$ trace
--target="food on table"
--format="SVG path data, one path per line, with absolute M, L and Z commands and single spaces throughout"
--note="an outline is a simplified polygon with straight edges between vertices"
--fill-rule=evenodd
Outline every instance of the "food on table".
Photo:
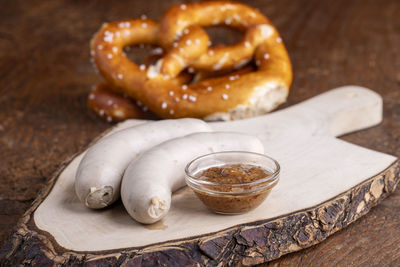
M 241 3 L 224 1 L 190 3 L 173 6 L 166 11 L 159 22 L 145 18 L 139 19 L 131 19 L 104 24 L 91 41 L 91 54 L 100 72 L 115 93 L 125 94 L 135 101 L 138 101 L 159 117 L 168 118 L 194 117 L 209 120 L 229 120 L 245 118 L 265 113 L 275 108 L 286 100 L 292 79 L 292 73 L 290 61 L 282 40 L 274 26 L 257 10 Z M 207 34 L 202 27 L 216 26 L 225 25 L 243 32 L 243 39 L 235 45 L 212 47 Z M 162 57 L 149 65 L 136 65 L 125 56 L 124 46 L 147 44 L 154 45 Z M 251 62 L 255 70 L 239 74 L 231 74 L 246 65 Z M 125 119 L 137 116 L 136 114 L 127 112 L 125 117 L 118 117 L 118 119 Z M 211 75 L 223 71 L 222 75 Z M 114 118 L 108 115 L 109 120 Z
M 196 175 L 196 178 L 204 181 L 208 181 L 213 183 L 232 184 L 244 183 L 248 183 L 262 179 L 267 177 L 271 175 L 271 172 L 259 166 L 248 164 L 226 164 L 221 166 L 208 168 L 209 169 L 204 170 Z M 221 187 L 218 191 L 222 191 Z
M 115 202 L 120 197 L 120 188 L 122 176 L 128 164 L 146 150 L 166 140 L 196 132 L 211 132 L 211 127 L 202 120 L 186 118 L 188 119 L 165 120 L 147 123 L 119 131 L 102 139 L 88 149 L 79 165 L 76 176 L 75 183 L 75 190 L 78 197 L 87 207 L 95 209 L 103 208 Z
M 193 190 L 202 202 L 211 210 L 217 213 L 228 214 L 238 214 L 250 211 L 257 207 L 264 201 L 278 181 L 279 177 L 279 166 L 277 162 L 265 155 L 245 152 L 222 152 L 205 155 L 196 159 L 189 163 L 186 169 L 186 182 Z
M 145 152 L 137 159 L 129 165 L 124 174 L 121 189 L 121 197 L 124 205 L 130 216 L 139 222 L 146 224 L 153 223 L 163 218 L 170 209 L 172 192 L 184 186 L 185 185 L 184 170 L 187 163 L 194 158 L 212 152 L 240 150 L 263 153 L 264 149 L 262 143 L 257 137 L 245 134 L 222 132 L 214 132 L 210 133 L 196 133 L 181 137 L 169 140 L 154 147 Z
M 234 165 L 227 165 L 220 167 L 213 167 L 198 174 L 196 177 L 206 181 L 217 183 L 223 183 L 223 185 L 210 186 L 215 191 L 221 193 L 232 193 L 232 195 L 218 195 L 212 194 L 198 190 L 193 190 L 203 202 L 208 207 L 214 211 L 221 213 L 242 213 L 251 210 L 259 205 L 268 195 L 270 191 L 270 187 L 263 188 L 262 190 L 252 194 L 239 195 L 235 195 L 235 189 L 230 184 L 243 183 L 247 183 L 268 177 L 271 173 L 260 167 L 249 165 L 236 164 Z M 249 185 L 244 185 L 243 190 L 254 190 L 253 186 Z
M 115 121 L 123 121 L 127 117 L 132 117 L 140 119 L 153 119 L 156 117 L 148 111 L 147 107 L 143 106 L 139 101 L 135 103 L 132 99 L 120 95 L 110 90 L 109 85 L 101 83 L 92 90 L 88 98 L 88 103 L 89 107 L 97 113 L 99 117 L 105 118 L 108 122 Z

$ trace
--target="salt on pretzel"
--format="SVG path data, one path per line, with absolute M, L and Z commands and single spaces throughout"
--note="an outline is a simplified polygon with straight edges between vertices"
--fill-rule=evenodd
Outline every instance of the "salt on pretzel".
M 117 92 L 127 94 L 132 98 L 140 101 L 158 116 L 165 118 L 194 117 L 209 120 L 227 120 L 245 118 L 265 113 L 275 108 L 286 99 L 292 79 L 291 64 L 286 50 L 278 33 L 268 20 L 256 10 L 235 2 L 215 1 L 179 5 L 181 6 L 169 8 L 161 20 L 161 26 L 153 20 L 145 19 L 127 20 L 105 24 L 93 38 L 91 44 L 92 54 L 100 72 Z M 183 84 L 181 79 L 176 77 L 183 68 L 188 67 L 198 70 L 206 69 L 211 70 L 239 67 L 252 59 L 256 62 L 257 71 L 240 75 L 219 77 L 207 79 L 195 84 Z M 242 42 L 230 47 L 209 48 L 208 38 L 200 26 L 218 25 L 222 23 L 241 29 L 246 30 Z M 122 51 L 125 46 L 141 43 L 159 45 L 167 51 L 166 55 L 153 66 L 147 67 L 143 65 L 139 66 L 130 61 Z
M 102 83 L 93 88 L 93 89 L 89 95 L 88 100 L 88 106 L 100 117 L 105 119 L 110 122 L 113 121 L 117 122 L 122 121 L 128 118 L 145 119 L 153 119 L 157 117 L 149 112 L 147 107 L 137 100 L 135 104 L 131 99 L 112 92 L 107 84 Z
M 258 11 L 244 4 L 221 1 L 216 1 L 211 4 L 208 2 L 204 2 L 174 6 L 168 9 L 164 14 L 160 24 L 160 41 L 162 46 L 168 48 L 172 46 L 177 46 L 168 53 L 176 55 L 175 62 L 164 60 L 161 69 L 161 73 L 174 76 L 187 66 L 178 64 L 176 58 L 179 58 L 179 54 L 175 52 L 186 45 L 191 44 L 190 40 L 194 40 L 194 44 L 201 43 L 200 37 L 205 40 L 204 34 L 208 37 L 204 30 L 192 31 L 193 26 L 208 26 L 225 25 L 244 32 L 244 37 L 240 42 L 234 45 L 214 47 L 203 50 L 201 56 L 189 66 L 197 70 L 213 70 L 217 71 L 223 69 L 238 68 L 244 65 L 250 61 L 254 53 L 256 47 L 272 34 L 273 29 L 270 22 Z
M 238 78 L 242 75 L 255 71 L 255 69 L 251 64 L 247 64 L 249 65 L 244 66 L 239 69 L 233 71 L 229 70 L 211 71 L 199 71 L 195 73 L 192 79 L 193 83 L 197 83 L 207 79 L 214 78 L 222 76 L 228 76 L 230 80 L 233 80 Z

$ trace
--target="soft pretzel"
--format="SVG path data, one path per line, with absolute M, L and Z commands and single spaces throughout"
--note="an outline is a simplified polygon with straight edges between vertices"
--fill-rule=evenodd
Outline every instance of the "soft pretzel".
M 182 41 L 189 40 L 200 40 L 200 35 L 205 40 L 204 34 L 208 37 L 204 30 L 193 31 L 191 28 L 195 25 L 206 26 L 225 25 L 239 30 L 244 32 L 244 37 L 239 43 L 229 46 L 221 46 L 204 50 L 200 57 L 190 65 L 193 69 L 212 70 L 219 70 L 242 66 L 250 61 L 254 53 L 256 47 L 267 37 L 272 33 L 273 29 L 270 22 L 258 11 L 250 7 L 243 4 L 223 1 L 217 2 L 206 2 L 180 5 L 169 8 L 164 14 L 160 24 L 160 34 L 159 38 L 162 46 L 169 48 L 175 44 L 174 42 L 178 39 L 177 47 L 170 51 L 169 54 L 174 54 L 174 52 L 184 45 L 181 45 Z M 186 65 L 180 66 L 174 62 L 170 62 L 165 59 L 162 65 L 161 72 L 173 76 L 180 72 Z M 169 65 L 175 65 L 176 72 L 169 71 L 173 68 Z M 182 43 L 186 44 L 187 41 Z
M 249 117 L 265 113 L 275 108 L 286 99 L 292 79 L 291 64 L 286 50 L 278 33 L 266 18 L 256 10 L 240 3 L 220 1 L 213 1 L 178 5 L 169 9 L 162 18 L 160 24 L 150 19 L 127 20 L 105 24 L 91 41 L 92 55 L 101 73 L 117 93 L 124 93 L 146 105 L 152 112 L 163 118 L 196 117 L 211 120 L 228 120 Z M 217 77 L 203 80 L 195 84 L 184 84 L 180 74 L 183 69 L 190 68 L 196 71 L 203 70 L 209 71 L 235 68 L 239 68 L 253 59 L 258 67 L 256 71 L 241 75 Z M 129 60 L 123 52 L 124 46 L 142 43 L 160 46 L 167 52 L 155 65 L 147 67 L 143 65 L 138 66 Z M 209 48 L 209 38 L 201 26 L 209 26 L 225 24 L 244 31 L 244 39 L 236 45 L 213 48 Z
M 102 83 L 95 87 L 93 89 L 89 95 L 88 100 L 88 104 L 91 109 L 100 117 L 105 119 L 110 122 L 114 121 L 115 122 L 122 121 L 128 118 L 145 119 L 153 119 L 157 117 L 148 111 L 148 108 L 138 101 L 135 103 L 130 99 L 117 94 L 112 92 L 107 84 Z
M 255 71 L 255 68 L 251 65 L 253 64 L 249 64 L 245 66 L 244 66 L 239 69 L 233 71 L 229 70 L 211 71 L 199 71 L 195 73 L 192 79 L 193 83 L 197 83 L 207 79 L 228 75 L 228 76 L 230 80 L 234 80 L 238 78 L 242 75 Z

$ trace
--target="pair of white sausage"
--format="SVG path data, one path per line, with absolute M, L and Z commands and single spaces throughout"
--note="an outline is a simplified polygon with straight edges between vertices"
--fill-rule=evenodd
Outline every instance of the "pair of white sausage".
M 143 124 L 117 132 L 101 140 L 90 148 L 83 158 L 78 168 L 75 184 L 76 193 L 81 201 L 90 208 L 104 208 L 118 199 L 122 181 L 121 197 L 124 205 L 131 217 L 142 223 L 153 223 L 164 217 L 169 210 L 171 203 L 171 193 L 184 185 L 184 169 L 187 163 L 197 157 L 211 152 L 228 151 L 247 151 L 263 153 L 264 149 L 260 140 L 256 137 L 238 133 L 212 132 L 210 126 L 201 120 L 193 119 L 181 119 L 177 120 L 167 120 Z

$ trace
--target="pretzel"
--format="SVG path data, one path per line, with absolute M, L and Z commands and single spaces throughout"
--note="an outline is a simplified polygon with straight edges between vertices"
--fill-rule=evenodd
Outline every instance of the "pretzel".
M 100 117 L 105 119 L 109 122 L 115 122 L 122 121 L 128 118 L 145 119 L 152 119 L 157 118 L 152 114 L 148 110 L 148 108 L 138 101 L 135 103 L 130 99 L 119 95 L 110 91 L 109 85 L 102 83 L 95 87 L 91 92 L 88 97 L 88 104 L 91 109 Z
M 172 7 L 163 15 L 160 24 L 150 19 L 133 19 L 105 24 L 93 38 L 91 44 L 92 55 L 101 73 L 116 93 L 125 94 L 134 99 L 138 100 L 159 116 L 165 118 L 195 117 L 210 120 L 228 120 L 249 117 L 265 113 L 275 108 L 286 99 L 292 79 L 291 65 L 287 52 L 277 31 L 263 15 L 254 9 L 236 2 L 215 1 L 186 4 Z M 161 46 L 167 53 L 154 65 L 149 66 L 133 64 L 123 52 L 123 48 L 128 45 L 143 44 Z M 201 27 L 221 24 L 231 26 L 244 32 L 243 40 L 234 46 L 209 47 L 209 37 Z M 206 71 L 228 70 L 241 67 L 253 59 L 258 67 L 256 71 L 239 75 L 229 75 L 202 80 L 195 84 L 186 84 L 182 77 L 184 68 L 189 68 L 197 72 Z
M 164 14 L 160 24 L 160 40 L 163 47 L 169 48 L 175 44 L 177 47 L 170 51 L 169 54 L 174 54 L 178 57 L 177 51 L 182 47 L 181 43 L 186 44 L 187 40 L 197 40 L 204 35 L 208 37 L 204 30 L 191 30 L 196 25 L 205 26 L 226 25 L 241 31 L 245 32 L 243 39 L 239 43 L 229 46 L 221 46 L 204 50 L 200 57 L 196 61 L 191 64 L 191 68 L 206 70 L 218 70 L 241 66 L 249 62 L 254 53 L 256 47 L 265 40 L 265 35 L 269 35 L 273 29 L 270 22 L 258 11 L 244 4 L 221 1 L 222 2 L 185 4 L 169 8 Z M 174 62 L 169 62 L 166 57 L 161 68 L 161 73 L 173 76 L 180 72 L 186 65 L 180 66 Z M 177 43 L 173 43 L 181 36 L 182 36 Z M 170 70 L 176 68 L 175 72 Z M 169 65 L 175 65 L 174 67 Z

